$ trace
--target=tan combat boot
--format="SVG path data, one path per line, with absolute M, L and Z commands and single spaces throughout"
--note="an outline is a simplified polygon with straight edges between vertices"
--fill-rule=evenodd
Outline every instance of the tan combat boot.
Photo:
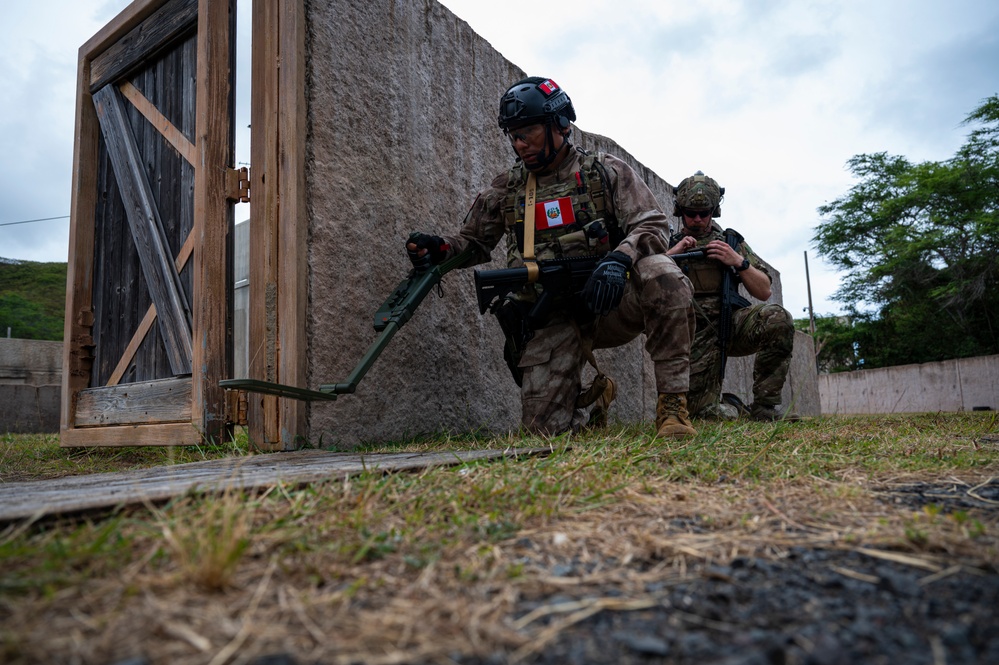
M 590 417 L 586 427 L 589 429 L 605 428 L 608 423 L 608 412 L 610 405 L 616 397 L 616 384 L 610 377 L 606 377 L 606 385 L 594 403 L 593 408 L 590 413 Z
M 657 437 L 664 438 L 683 439 L 697 435 L 696 430 L 692 427 L 687 409 L 686 393 L 660 393 L 658 397 L 656 416 Z

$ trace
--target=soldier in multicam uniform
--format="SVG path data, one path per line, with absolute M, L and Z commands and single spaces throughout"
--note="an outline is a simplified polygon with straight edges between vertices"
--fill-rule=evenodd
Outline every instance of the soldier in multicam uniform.
M 725 233 L 713 219 L 721 215 L 720 205 L 724 191 L 715 180 L 698 171 L 694 176 L 683 179 L 676 190 L 674 215 L 682 218 L 682 229 L 671 237 L 668 256 L 700 249 L 706 250 L 706 257 L 678 260 L 679 265 L 692 281 L 697 325 L 691 355 L 690 388 L 687 401 L 689 410 L 695 417 L 733 419 L 740 415 L 736 406 L 719 402 L 722 380 L 722 356 L 719 335 L 722 301 L 723 271 L 731 271 L 733 288 L 741 283 L 752 297 L 765 301 L 770 297 L 772 278 L 765 265 L 738 234 L 734 250 L 724 239 Z M 757 353 L 754 368 L 753 402 L 748 411 L 752 418 L 766 421 L 799 419 L 792 413 L 784 414 L 778 409 L 791 358 L 794 333 L 792 316 L 778 304 L 757 304 L 739 308 L 732 313 L 731 335 L 726 347 L 727 356 L 743 356 Z
M 506 236 L 508 266 L 521 267 L 535 259 L 587 256 L 602 256 L 581 293 L 562 299 L 546 322 L 521 340 L 519 350 L 508 335 L 507 360 L 521 388 L 523 424 L 529 431 L 551 435 L 585 426 L 587 402 L 593 403 L 590 424 L 605 422 L 607 408 L 615 395 L 615 383 L 599 373 L 594 384 L 584 391 L 580 377 L 587 361 L 595 365 L 592 350 L 623 345 L 644 332 L 646 348 L 654 364 L 658 393 L 656 424 L 659 437 L 683 438 L 695 435 L 686 407 L 690 348 L 694 327 L 690 282 L 666 254 L 670 223 L 644 181 L 625 163 L 612 155 L 588 153 L 568 141 L 576 114 L 568 96 L 552 79 L 529 77 L 514 84 L 501 96 L 498 122 L 519 158 L 510 170 L 497 176 L 475 201 L 457 235 L 441 237 L 418 233 L 407 242 L 407 250 L 415 265 L 428 254 L 435 265 L 471 247 L 474 255 L 463 267 L 488 262 L 493 248 Z M 539 296 L 533 283 L 506 301 L 497 316 L 517 316 Z M 524 252 L 525 219 L 535 218 L 525 234 L 535 239 Z M 527 199 L 535 201 L 535 206 L 524 206 Z

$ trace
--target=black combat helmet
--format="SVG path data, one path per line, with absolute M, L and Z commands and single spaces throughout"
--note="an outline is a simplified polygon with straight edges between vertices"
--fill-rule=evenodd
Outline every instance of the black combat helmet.
M 498 118 L 499 127 L 506 133 L 529 125 L 540 124 L 545 127 L 545 148 L 535 157 L 537 164 L 533 166 L 524 165 L 531 170 L 538 171 L 547 168 L 555 159 L 558 153 L 554 146 L 553 128 L 557 127 L 560 132 L 566 129 L 577 118 L 569 96 L 551 79 L 540 77 L 529 77 L 515 83 L 501 97 Z
M 702 171 L 698 170 L 695 174 L 682 180 L 675 190 L 675 199 L 674 216 L 681 216 L 683 208 L 699 210 L 711 209 L 713 218 L 721 217 L 720 205 L 726 189 L 718 185 L 717 181 L 705 175 Z
M 576 115 L 569 96 L 552 80 L 541 77 L 528 77 L 512 85 L 501 97 L 498 118 L 499 127 L 505 131 L 532 124 L 552 123 L 561 128 L 567 128 L 570 122 L 575 121 Z

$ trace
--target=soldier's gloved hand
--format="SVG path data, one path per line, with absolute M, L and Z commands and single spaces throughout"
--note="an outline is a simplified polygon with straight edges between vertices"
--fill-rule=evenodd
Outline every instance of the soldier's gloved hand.
M 440 237 L 418 232 L 412 232 L 408 239 L 406 245 L 408 255 L 416 270 L 421 273 L 426 270 L 432 265 L 436 265 L 443 261 L 450 246 Z
M 582 293 L 584 301 L 591 312 L 597 315 L 605 315 L 618 306 L 623 296 L 632 264 L 631 258 L 623 253 L 614 251 L 609 253 L 602 259 L 586 282 Z

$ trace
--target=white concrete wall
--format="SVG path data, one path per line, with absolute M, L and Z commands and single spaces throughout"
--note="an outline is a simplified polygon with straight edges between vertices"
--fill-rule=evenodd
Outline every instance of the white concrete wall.
M 827 415 L 840 414 L 860 414 L 969 411 L 986 407 L 992 410 L 999 410 L 999 355 L 822 375 L 818 377 L 822 413 Z

